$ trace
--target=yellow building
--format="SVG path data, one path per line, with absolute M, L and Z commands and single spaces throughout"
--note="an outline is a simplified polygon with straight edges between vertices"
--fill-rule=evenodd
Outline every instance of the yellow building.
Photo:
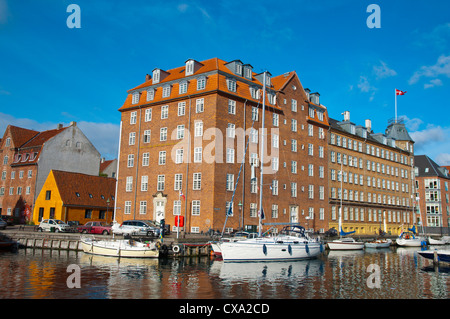
M 35 202 L 32 221 L 37 224 L 44 219 L 59 219 L 65 222 L 72 221 L 78 221 L 81 225 L 89 221 L 102 221 L 108 223 L 112 222 L 114 213 L 114 201 L 116 180 L 112 178 L 53 170 L 49 174 Z

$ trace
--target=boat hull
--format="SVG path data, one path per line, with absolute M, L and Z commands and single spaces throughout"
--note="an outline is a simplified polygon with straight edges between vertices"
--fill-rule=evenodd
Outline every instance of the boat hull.
M 428 239 L 429 244 L 432 245 L 445 245 L 446 243 L 446 241 L 442 240 L 437 240 L 430 237 Z
M 397 245 L 407 247 L 421 247 L 423 242 L 424 242 L 424 239 L 418 238 L 413 239 L 409 239 L 397 238 L 396 241 Z
M 85 253 L 97 255 L 117 257 L 136 258 L 159 258 L 159 249 L 147 247 L 143 245 L 135 246 L 135 247 L 127 245 L 121 243 L 117 244 L 110 244 L 103 242 L 94 242 L 82 241 L 82 248 Z
M 330 250 L 360 250 L 364 248 L 364 243 L 362 242 L 346 242 L 334 241 L 332 242 L 328 242 L 327 244 Z
M 269 261 L 292 260 L 312 259 L 317 257 L 322 251 L 322 247 L 320 243 L 281 243 L 255 239 L 257 240 L 250 242 L 246 241 L 226 242 L 220 244 L 223 261 Z
M 436 252 L 438 257 L 438 261 L 440 261 L 450 263 L 450 251 L 434 250 L 427 250 L 423 251 L 418 251 L 418 254 L 427 259 L 435 260 L 434 259 L 434 253 Z
M 386 240 L 388 241 L 372 242 L 366 242 L 365 245 L 366 248 L 386 248 L 390 247 L 390 246 L 392 242 L 391 240 Z

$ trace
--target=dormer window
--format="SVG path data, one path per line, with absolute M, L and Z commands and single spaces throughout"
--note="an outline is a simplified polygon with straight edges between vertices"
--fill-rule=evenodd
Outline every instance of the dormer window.
M 164 98 L 169 97 L 171 93 L 171 86 L 169 85 L 167 85 L 163 87 L 163 91 L 162 96 Z
M 197 79 L 197 90 L 201 90 L 205 89 L 206 85 L 206 78 L 207 77 L 203 76 Z
M 134 92 L 132 96 L 132 104 L 137 104 L 139 102 L 140 94 L 139 92 Z
M 236 92 L 236 80 L 231 78 L 227 78 L 226 83 L 227 81 L 227 86 L 228 90 L 232 92 Z
M 259 92 L 260 92 L 259 88 L 255 86 L 251 86 L 250 89 L 250 93 L 252 98 L 255 99 L 259 99 L 259 94 L 260 96 Z
M 153 69 L 153 74 L 152 76 L 153 82 L 151 83 L 155 84 L 160 82 L 160 69 L 155 69 L 154 71 Z
M 191 75 L 194 73 L 194 60 L 188 60 L 186 63 L 186 69 L 185 74 L 186 76 Z
M 153 89 L 148 89 L 147 92 L 147 101 L 151 101 L 154 100 L 155 90 Z
M 247 64 L 243 66 L 244 70 L 244 77 L 247 79 L 252 80 L 252 66 L 248 64 Z
M 238 63 L 236 63 L 236 74 L 242 76 L 242 64 Z
M 188 83 L 187 81 L 182 81 L 179 86 L 179 94 L 183 94 L 187 93 Z

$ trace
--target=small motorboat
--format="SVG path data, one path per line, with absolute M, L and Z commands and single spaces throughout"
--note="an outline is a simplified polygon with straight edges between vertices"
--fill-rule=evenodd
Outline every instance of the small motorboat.
M 330 250 L 359 250 L 364 249 L 364 242 L 359 242 L 354 239 L 355 238 L 348 237 L 346 238 L 338 239 L 327 243 L 328 246 Z
M 130 239 L 114 240 L 97 240 L 91 237 L 82 236 L 81 240 L 83 252 L 96 255 L 119 257 L 148 258 L 159 258 L 159 250 L 155 242 L 141 242 Z
M 439 262 L 445 262 L 450 263 L 450 250 L 425 250 L 421 251 L 416 252 L 423 257 L 427 259 L 435 260 Z
M 365 245 L 366 248 L 387 248 L 391 246 L 392 240 L 390 239 L 379 239 L 368 242 L 366 242 Z
M 443 245 L 447 244 L 446 240 L 440 239 L 434 239 L 430 237 L 428 237 L 428 243 L 431 245 Z

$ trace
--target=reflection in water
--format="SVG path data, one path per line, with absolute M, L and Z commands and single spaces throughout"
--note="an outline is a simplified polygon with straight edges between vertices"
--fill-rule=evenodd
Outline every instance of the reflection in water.
M 74 252 L 25 249 L 14 253 L 0 252 L 0 298 L 100 298 L 171 299 L 175 298 L 192 299 L 230 299 L 235 298 L 294 299 L 382 298 L 431 298 L 448 299 L 450 295 L 450 265 L 434 267 L 431 261 L 418 256 L 416 248 L 389 248 L 354 251 L 327 251 L 319 259 L 300 261 L 278 262 L 230 263 L 208 258 L 161 259 L 132 259 L 95 256 Z M 71 264 L 77 264 L 81 270 L 81 289 L 68 289 L 66 281 L 70 274 L 66 268 Z M 380 288 L 370 288 L 367 284 L 367 280 L 372 273 L 367 271 L 370 264 L 379 265 Z

